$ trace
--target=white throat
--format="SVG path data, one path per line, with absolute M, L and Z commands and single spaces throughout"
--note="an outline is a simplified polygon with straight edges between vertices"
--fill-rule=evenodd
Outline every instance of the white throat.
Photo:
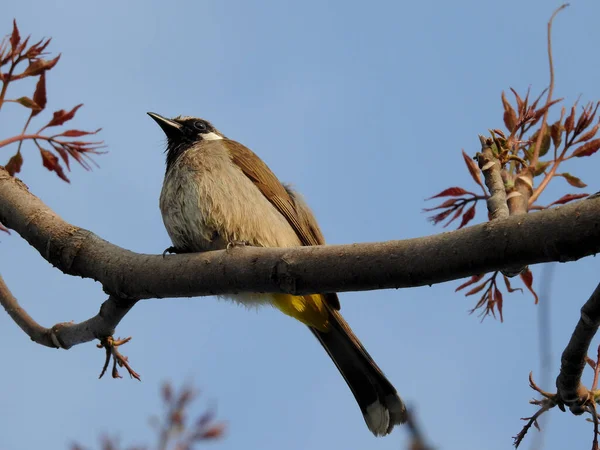
M 223 138 L 223 137 L 213 132 L 208 132 L 210 133 L 203 133 L 202 136 L 203 140 L 222 140 Z

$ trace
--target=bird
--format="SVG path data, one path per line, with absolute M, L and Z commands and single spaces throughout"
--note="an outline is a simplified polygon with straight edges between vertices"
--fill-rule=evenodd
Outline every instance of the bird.
M 159 203 L 164 224 L 173 245 L 166 250 L 173 253 L 185 253 L 227 249 L 232 246 L 245 245 L 264 247 L 289 247 L 323 245 L 325 240 L 314 215 L 301 195 L 290 186 L 282 183 L 262 160 L 246 146 L 227 137 L 205 119 L 188 116 L 180 116 L 170 119 L 149 111 L 148 115 L 161 127 L 166 136 L 166 170 Z M 238 293 L 227 297 L 245 305 L 271 305 L 306 325 L 331 358 L 348 385 L 356 400 L 369 430 L 376 436 L 388 435 L 395 426 L 407 421 L 407 410 L 397 391 L 371 357 L 340 313 L 339 299 L 336 293 L 304 295 L 294 295 L 281 293 L 263 294 Z

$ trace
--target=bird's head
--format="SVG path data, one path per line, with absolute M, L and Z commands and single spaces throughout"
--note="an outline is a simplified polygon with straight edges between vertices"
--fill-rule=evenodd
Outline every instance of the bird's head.
M 164 132 L 167 138 L 167 170 L 177 157 L 195 144 L 204 141 L 222 140 L 225 136 L 215 128 L 209 121 L 199 118 L 187 116 L 178 116 L 172 119 L 169 119 L 152 112 L 146 113 L 157 122 Z

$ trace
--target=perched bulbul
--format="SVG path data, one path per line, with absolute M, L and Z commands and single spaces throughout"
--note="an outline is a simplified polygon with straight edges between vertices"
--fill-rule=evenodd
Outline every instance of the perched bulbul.
M 245 146 L 227 138 L 208 121 L 198 118 L 180 116 L 170 120 L 154 113 L 148 113 L 167 135 L 166 173 L 160 199 L 160 207 L 164 223 L 172 242 L 174 252 L 198 252 L 222 249 L 238 243 L 264 247 L 289 247 L 325 244 L 325 240 L 313 214 L 300 196 L 290 188 L 282 184 L 262 160 Z M 337 294 L 319 294 L 298 296 L 276 293 L 272 294 L 237 294 L 228 297 L 245 304 L 269 303 L 286 314 L 304 323 L 321 343 L 345 379 L 356 399 L 369 429 L 376 437 L 388 434 L 396 424 L 406 421 L 406 409 L 395 389 L 375 363 L 339 313 L 340 306 Z

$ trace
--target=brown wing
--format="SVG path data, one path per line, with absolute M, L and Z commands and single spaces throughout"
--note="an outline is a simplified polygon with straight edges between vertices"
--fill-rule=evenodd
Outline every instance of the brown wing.
M 285 217 L 300 239 L 301 243 L 305 246 L 321 245 L 326 243 L 314 216 L 302 198 L 289 187 L 285 187 L 262 160 L 250 150 L 238 142 L 227 139 L 226 144 L 231 150 L 232 160 L 281 214 Z M 339 301 L 335 293 L 325 295 L 330 306 L 336 310 L 340 309 Z
M 311 226 L 309 217 L 304 214 L 299 214 L 297 209 L 295 200 L 264 162 L 250 150 L 238 142 L 231 140 L 226 140 L 226 144 L 231 148 L 232 160 L 243 172 L 258 188 L 261 192 L 286 219 L 293 228 L 300 239 L 303 245 L 307 246 L 324 244 L 325 243 L 322 235 L 318 229 L 318 225 Z M 319 231 L 315 232 L 315 227 Z M 308 209 L 305 205 L 304 209 Z

